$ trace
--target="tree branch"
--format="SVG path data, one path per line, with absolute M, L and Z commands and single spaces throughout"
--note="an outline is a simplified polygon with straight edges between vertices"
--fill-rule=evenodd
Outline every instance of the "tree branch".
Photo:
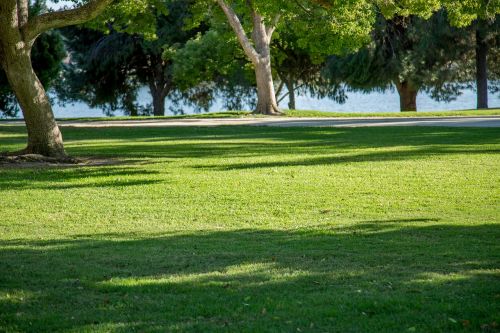
M 276 97 L 280 97 L 278 96 L 280 95 L 284 85 L 284 81 L 282 80 L 280 80 L 280 83 L 276 92 Z
M 17 0 L 18 14 L 18 27 L 24 27 L 28 21 L 29 10 L 28 1 L 29 0 Z
M 318 4 L 318 5 L 323 7 L 327 9 L 331 9 L 333 6 L 332 2 L 329 0 L 314 0 L 311 2 Z
M 30 19 L 23 29 L 23 34 L 26 42 L 34 41 L 40 34 L 51 29 L 59 28 L 71 25 L 81 24 L 96 17 L 98 15 L 110 4 L 115 0 L 91 0 L 87 3 L 77 8 L 47 13 L 39 15 Z
M 217 2 L 225 14 L 231 26 L 235 32 L 240 43 L 245 53 L 254 64 L 257 64 L 259 61 L 259 55 L 253 46 L 248 38 L 240 21 L 237 15 L 231 7 L 223 0 L 217 0 Z
M 274 32 L 281 17 L 281 14 L 277 14 L 273 19 L 270 26 L 266 28 L 266 34 L 269 41 L 270 43 L 272 36 L 272 35 Z

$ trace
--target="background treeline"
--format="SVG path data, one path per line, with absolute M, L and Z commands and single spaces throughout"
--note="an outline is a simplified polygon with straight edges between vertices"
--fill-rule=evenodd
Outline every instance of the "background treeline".
M 279 113 L 279 103 L 287 101 L 289 109 L 296 109 L 296 95 L 307 95 L 320 98 L 330 98 L 342 104 L 347 98 L 346 92 L 355 90 L 366 92 L 396 89 L 400 97 L 400 111 L 417 110 L 416 96 L 423 90 L 439 101 L 450 101 L 457 97 L 462 89 L 476 89 L 478 108 L 488 108 L 488 91 L 498 92 L 500 87 L 499 23 L 496 19 L 477 19 L 471 25 L 462 28 L 451 26 L 445 9 L 436 12 L 429 18 L 414 16 L 395 16 L 389 19 L 380 14 L 366 27 L 355 30 L 347 20 L 334 27 L 328 19 L 307 8 L 296 16 L 270 15 L 270 20 L 264 17 L 256 21 L 254 9 L 235 6 L 224 8 L 224 1 L 210 7 L 210 15 L 206 15 L 208 5 L 192 1 L 173 0 L 162 2 L 164 8 L 150 7 L 150 13 L 155 19 L 155 34 L 131 33 L 109 21 L 97 29 L 95 25 L 66 28 L 43 34 L 36 42 L 32 52 L 33 67 L 43 84 L 60 103 L 84 102 L 93 107 L 101 108 L 110 115 L 117 111 L 130 115 L 164 115 L 167 110 L 180 114 L 186 104 L 200 111 L 207 111 L 217 99 L 224 102 L 225 109 L 257 108 L 258 113 Z M 0 70 L 0 109 L 5 117 L 18 115 L 19 107 L 3 73 Z M 253 51 L 244 45 L 230 16 L 238 17 L 242 28 L 252 32 L 251 40 Z M 151 94 L 151 105 L 143 105 L 139 99 L 139 90 L 146 86 Z M 272 37 L 258 39 L 259 25 L 273 25 Z M 32 3 L 31 12 L 47 11 L 45 0 Z M 269 63 L 255 61 L 258 57 L 269 59 Z M 369 29 L 368 38 L 362 37 L 365 29 Z

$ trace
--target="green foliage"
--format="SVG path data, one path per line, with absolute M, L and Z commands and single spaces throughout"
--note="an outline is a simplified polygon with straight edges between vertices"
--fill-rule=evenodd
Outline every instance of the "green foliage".
M 429 18 L 433 13 L 441 8 L 443 4 L 442 4 L 441 0 L 374 0 L 383 15 L 386 19 L 391 19 L 397 16 L 404 17 L 408 16 L 413 15 L 419 16 L 423 18 Z
M 107 34 L 116 31 L 131 34 L 139 34 L 147 40 L 153 40 L 157 38 L 156 30 L 157 26 L 157 17 L 168 15 L 168 10 L 166 4 L 170 0 L 116 0 L 102 13 L 95 19 L 85 24 L 86 27 L 101 31 Z M 79 4 L 80 0 L 70 0 Z
M 333 9 L 327 9 L 314 3 L 314 1 L 280 1 L 257 0 L 251 2 L 252 8 L 260 14 L 269 25 L 277 15 L 281 16 L 277 27 L 277 34 L 284 28 L 293 32 L 297 38 L 298 44 L 316 56 L 323 56 L 327 54 L 338 54 L 356 50 L 368 41 L 371 28 L 375 18 L 375 8 L 370 1 L 337 1 Z M 194 16 L 190 24 L 195 25 L 204 20 L 211 19 L 219 23 L 227 21 L 219 8 L 213 1 L 198 1 L 193 8 Z M 245 0 L 227 1 L 237 12 L 247 32 L 251 31 L 251 23 L 249 9 Z
M 205 109 L 212 99 L 207 99 L 199 89 L 196 94 L 192 85 L 186 85 L 186 80 L 182 81 L 174 78 L 174 63 L 187 60 L 177 56 L 191 39 L 204 32 L 205 28 L 201 25 L 197 28 L 185 29 L 185 22 L 190 16 L 189 7 L 192 2 L 180 1 L 165 1 L 163 5 L 165 9 L 158 11 L 151 9 L 156 16 L 155 39 L 150 39 L 142 34 L 131 34 L 122 30 L 112 31 L 107 34 L 97 34 L 91 39 L 87 39 L 88 30 L 81 30 L 69 29 L 67 33 L 68 41 L 74 53 L 74 63 L 68 70 L 66 75 L 67 80 L 59 89 L 62 98 L 66 100 L 82 100 L 93 106 L 105 107 L 109 113 L 121 109 L 130 114 L 151 113 L 151 106 L 144 107 L 139 105 L 137 98 L 138 90 L 144 86 L 148 86 L 152 95 L 159 93 L 169 97 L 173 102 L 172 110 L 176 111 L 176 104 L 184 101 Z M 191 89 L 190 94 L 184 93 L 183 89 Z M 166 11 L 170 15 L 163 15 Z
M 291 99 L 290 89 L 292 93 L 300 96 L 306 94 L 311 97 L 322 98 L 328 97 L 340 103 L 344 102 L 346 97 L 343 87 L 332 80 L 327 79 L 321 72 L 325 65 L 326 56 L 314 52 L 305 45 L 305 48 L 292 30 L 283 27 L 280 32 L 273 40 L 271 47 L 272 47 L 273 61 L 272 65 L 280 82 L 276 94 L 280 95 L 285 86 L 288 91 L 279 98 L 278 103 L 287 97 Z M 296 107 L 289 103 L 289 108 L 294 108 Z
M 375 18 L 375 7 L 368 1 L 337 1 L 335 5 L 331 10 L 327 10 L 310 3 L 306 3 L 300 7 L 293 7 L 290 9 L 291 13 L 283 18 L 283 26 L 292 31 L 297 39 L 298 46 L 303 49 L 308 51 L 313 57 L 321 57 L 326 55 L 350 53 L 357 50 L 368 42 Z
M 136 78 L 128 75 L 129 68 L 122 65 L 128 63 L 134 50 L 134 44 L 129 42 L 134 39 L 122 34 L 105 35 L 96 31 L 74 27 L 70 27 L 63 30 L 68 48 L 71 53 L 71 63 L 64 66 L 62 78 L 56 86 L 59 103 L 63 104 L 82 101 L 93 107 L 102 108 L 106 114 L 110 115 L 118 109 L 123 110 L 131 114 L 136 113 L 138 108 L 136 104 L 137 92 L 140 86 Z
M 496 16 L 500 14 L 500 0 L 442 0 L 445 7 L 449 14 L 450 20 L 453 25 L 460 27 L 464 27 L 469 25 L 476 20 L 481 20 L 494 21 Z
M 210 30 L 187 42 L 185 47 L 175 54 L 173 73 L 175 81 L 179 83 L 184 93 L 188 95 L 193 93 L 192 87 L 205 90 L 212 100 L 218 97 L 222 100 L 226 109 L 240 109 L 246 106 L 253 107 L 255 90 L 254 86 L 255 78 L 253 70 L 238 44 L 235 35 L 223 25 L 212 22 Z
M 450 100 L 456 97 L 467 82 L 473 78 L 470 60 L 474 58 L 474 44 L 473 35 L 462 29 L 451 27 L 445 11 L 439 11 L 427 20 L 415 16 L 403 17 L 398 15 L 389 20 L 380 15 L 374 30 L 372 42 L 357 53 L 344 57 L 333 57 L 329 60 L 328 75 L 334 78 L 345 82 L 353 88 L 367 91 L 390 89 L 393 85 L 404 82 L 408 82 L 419 90 L 425 90 L 431 93 L 432 97 L 438 100 Z

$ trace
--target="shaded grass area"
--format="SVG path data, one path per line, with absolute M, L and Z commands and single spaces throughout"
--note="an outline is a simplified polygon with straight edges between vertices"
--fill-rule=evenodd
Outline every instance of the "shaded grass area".
M 393 332 L 496 331 L 500 316 L 500 154 L 500 133 L 499 129 L 415 127 L 375 128 L 272 128 L 232 127 L 210 128 L 63 128 L 67 149 L 74 156 L 120 159 L 121 164 L 98 167 L 0 169 L 0 192 L 3 198 L 0 212 L 0 331 L 15 332 L 189 332 Z M 25 139 L 23 127 L 0 126 L 0 151 L 21 148 Z

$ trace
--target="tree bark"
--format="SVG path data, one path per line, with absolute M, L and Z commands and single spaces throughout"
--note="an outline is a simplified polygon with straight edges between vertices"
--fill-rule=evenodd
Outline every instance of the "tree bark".
M 257 92 L 258 98 L 256 110 L 253 112 L 257 114 L 272 115 L 281 113 L 277 104 L 274 86 L 271 69 L 270 59 L 267 61 L 261 60 L 255 68 L 257 87 Z
M 28 132 L 28 140 L 27 147 L 21 153 L 37 154 L 54 157 L 65 157 L 66 155 L 63 144 L 62 136 L 55 120 L 49 100 L 43 86 L 33 70 L 31 60 L 31 49 L 34 41 L 25 41 L 20 29 L 20 24 L 26 25 L 28 21 L 27 12 L 27 1 L 7 0 L 0 5 L 0 64 L 17 99 L 22 111 Z
M 165 116 L 165 102 L 166 96 L 165 92 L 161 89 L 151 88 L 150 86 L 150 91 L 152 96 L 153 102 L 153 115 L 156 116 Z
M 23 153 L 38 154 L 53 157 L 62 157 L 66 156 L 63 144 L 62 135 L 55 120 L 49 100 L 43 86 L 34 72 L 32 66 L 29 50 L 23 50 L 17 54 L 8 56 L 3 62 L 3 66 L 10 85 L 14 92 L 21 108 L 26 125 L 28 134 L 28 141 L 27 146 Z
M 286 84 L 289 96 L 289 102 L 288 107 L 290 110 L 294 110 L 296 109 L 296 105 L 295 90 L 294 83 L 292 79 L 287 79 Z
M 259 55 L 255 67 L 258 100 L 256 109 L 253 113 L 268 115 L 277 115 L 282 114 L 277 103 L 272 73 L 270 47 L 271 39 L 274 28 L 265 26 L 263 17 L 262 17 L 252 9 L 253 28 L 252 35 L 252 39 L 256 50 Z
M 153 116 L 165 116 L 165 102 L 166 98 L 170 92 L 172 87 L 172 83 L 171 78 L 167 73 L 168 66 L 172 65 L 167 63 L 160 57 L 154 57 L 150 59 L 151 64 L 149 69 L 148 80 L 149 87 L 153 102 Z
M 410 83 L 406 81 L 396 83 L 396 87 L 400 98 L 400 112 L 411 111 L 417 111 L 417 105 L 416 101 L 418 90 Z
M 488 109 L 488 85 L 487 62 L 488 46 L 486 42 L 484 37 L 484 33 L 479 25 L 476 30 L 476 74 L 477 96 L 477 109 Z
M 43 86 L 33 70 L 31 60 L 31 49 L 37 37 L 42 33 L 51 29 L 84 22 L 96 16 L 113 0 L 92 0 L 78 8 L 56 12 L 51 12 L 30 18 L 28 14 L 28 0 L 0 0 L 0 64 L 5 72 L 10 85 L 21 107 L 28 133 L 28 141 L 27 146 L 21 153 L 38 154 L 51 157 L 66 158 L 62 136 L 53 114 L 49 99 Z

